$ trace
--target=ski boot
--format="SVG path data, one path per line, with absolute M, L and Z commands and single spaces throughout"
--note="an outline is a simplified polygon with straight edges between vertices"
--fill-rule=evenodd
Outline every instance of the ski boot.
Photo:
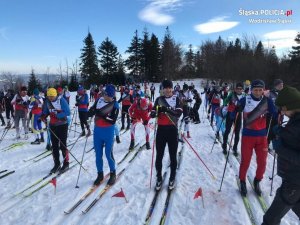
M 262 192 L 259 184 L 260 182 L 261 181 L 255 178 L 253 182 L 254 188 L 255 193 L 259 196 L 263 195 L 262 194 Z
M 52 151 L 52 147 L 51 144 L 47 144 L 46 146 L 46 150 L 50 151 L 51 149 Z
M 5 126 L 6 125 L 5 122 L 2 122 L 1 126 Z
M 237 148 L 233 148 L 233 154 L 235 157 L 239 157 L 238 156 Z
M 44 137 L 41 137 L 39 140 L 39 142 L 44 143 Z
M 150 144 L 149 142 L 146 142 L 146 149 L 149 150 L 151 149 Z
M 190 133 L 191 132 L 187 131 L 187 138 L 191 138 Z
M 115 183 L 116 179 L 116 172 L 114 171 L 115 172 L 110 172 L 110 177 L 107 183 L 107 185 L 113 185 Z
M 135 143 L 134 139 L 132 140 L 131 141 L 129 149 L 130 151 L 134 149 Z
M 98 172 L 98 175 L 95 181 L 94 182 L 95 187 L 96 186 L 100 185 L 101 181 L 103 181 L 104 177 L 103 176 L 103 172 Z
M 169 181 L 168 190 L 173 190 L 175 187 L 175 180 L 174 179 L 170 179 Z
M 69 168 L 69 162 L 68 161 L 64 161 L 63 165 L 60 170 L 59 172 L 60 174 L 66 172 Z
M 86 137 L 89 137 L 91 134 L 91 132 L 89 128 L 87 131 Z
M 40 144 L 40 140 L 38 138 L 34 141 L 30 143 L 33 145 L 38 144 Z
M 227 155 L 227 144 L 225 143 L 222 144 L 223 154 L 226 155 Z
M 246 182 L 241 180 L 240 181 L 240 186 L 241 190 L 240 191 L 242 196 L 246 197 L 247 195 L 247 191 Z
M 86 135 L 85 130 L 80 134 L 80 137 L 84 137 Z
M 124 124 L 123 123 L 120 130 L 124 130 L 125 128 Z
M 120 138 L 119 136 L 116 136 L 116 141 L 118 144 L 121 143 Z
M 53 174 L 60 170 L 61 166 L 60 167 L 60 163 L 55 163 L 54 167 L 50 170 L 50 174 Z
M 162 178 L 161 177 L 157 177 L 157 179 L 155 187 L 156 191 L 159 191 L 161 189 L 162 185 Z

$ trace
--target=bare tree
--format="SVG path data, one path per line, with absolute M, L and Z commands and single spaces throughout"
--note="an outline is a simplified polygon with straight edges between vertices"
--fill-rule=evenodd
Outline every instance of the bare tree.
M 3 82 L 4 86 L 4 88 L 11 89 L 15 89 L 16 77 L 16 75 L 14 75 L 10 72 L 2 72 L 1 77 L 1 82 Z

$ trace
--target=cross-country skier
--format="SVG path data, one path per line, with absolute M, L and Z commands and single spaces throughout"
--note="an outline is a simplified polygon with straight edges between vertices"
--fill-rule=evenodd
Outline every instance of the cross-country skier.
M 275 104 L 280 108 L 282 113 L 290 119 L 284 128 L 277 125 L 274 128 L 274 132 L 276 136 L 275 140 L 273 142 L 273 146 L 278 156 L 277 160 L 277 173 L 282 179 L 282 184 L 277 190 L 276 195 L 271 205 L 263 217 L 263 225 L 280 225 L 281 220 L 291 208 L 300 220 L 300 93 L 297 89 L 287 86 L 285 86 L 279 93 Z
M 90 127 L 87 121 L 88 119 L 88 111 L 89 99 L 88 95 L 83 87 L 79 87 L 77 91 L 76 100 L 76 104 L 74 105 L 78 107 L 78 111 L 80 122 L 81 127 L 82 131 L 81 136 L 85 136 L 86 135 L 87 137 L 91 135 Z M 85 131 L 85 126 L 87 130 L 87 134 Z
M 125 86 L 124 91 L 121 95 L 119 101 L 118 99 L 119 104 L 121 101 L 122 106 L 121 113 L 121 124 L 122 122 L 121 130 L 125 129 L 125 116 L 127 117 L 127 127 L 126 129 L 130 129 L 130 118 L 128 110 L 132 104 L 133 103 L 133 99 L 132 95 L 130 95 L 129 91 L 129 87 L 127 86 Z
M 52 153 L 54 162 L 54 166 L 49 173 L 54 173 L 59 171 L 62 172 L 66 171 L 69 167 L 69 153 L 67 147 L 67 139 L 68 127 L 67 118 L 70 114 L 70 109 L 68 104 L 66 100 L 62 97 L 58 95 L 57 91 L 53 88 L 49 88 L 47 91 L 47 97 L 43 106 L 43 110 L 41 118 L 42 121 L 46 122 L 46 117 L 50 116 L 49 128 L 51 141 L 52 145 Z M 59 153 L 59 148 L 62 152 L 63 158 L 63 165 L 61 168 Z
M 105 144 L 105 154 L 109 165 L 110 171 L 110 177 L 107 184 L 112 186 L 115 182 L 116 178 L 116 173 L 115 162 L 113 154 L 114 130 L 119 111 L 119 106 L 118 101 L 114 100 L 115 92 L 115 87 L 112 85 L 106 85 L 105 90 L 103 90 L 103 96 L 96 100 L 94 104 L 89 111 L 89 117 L 95 115 L 94 140 L 94 144 L 96 155 L 96 164 L 98 175 L 95 181 L 94 180 L 94 185 L 99 185 L 104 178 L 103 173 L 103 148 Z
M 183 86 L 182 95 L 180 95 L 180 99 L 183 110 L 183 119 L 185 123 L 184 130 L 185 131 L 187 132 L 187 138 L 191 138 L 189 129 L 190 115 L 190 110 L 192 110 L 190 106 L 190 104 L 192 101 L 192 97 L 193 97 L 189 88 L 187 84 L 184 84 Z
M 158 117 L 157 122 L 156 145 L 156 152 L 157 150 L 155 165 L 157 174 L 156 191 L 160 189 L 162 185 L 162 162 L 166 145 L 168 143 L 168 148 L 170 159 L 170 169 L 171 171 L 169 181 L 169 189 L 173 189 L 175 186 L 175 180 L 177 164 L 178 133 L 177 122 L 183 111 L 178 97 L 172 93 L 173 89 L 173 85 L 172 81 L 168 80 L 164 80 L 162 83 L 163 91 L 164 95 L 159 97 L 155 101 L 154 106 L 151 112 L 151 117 L 153 118 Z

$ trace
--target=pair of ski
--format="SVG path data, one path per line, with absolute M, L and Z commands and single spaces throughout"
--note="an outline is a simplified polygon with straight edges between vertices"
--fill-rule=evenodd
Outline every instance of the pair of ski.
M 14 170 L 10 171 L 6 170 L 2 170 L 1 172 L 0 170 L 0 179 L 1 179 L 10 175 L 16 172 Z
M 22 146 L 26 144 L 28 144 L 28 142 L 16 142 L 18 143 L 14 143 L 0 150 L 2 151 L 5 152 L 3 151 L 8 151 L 20 146 Z
M 144 225 L 149 225 L 151 221 L 152 216 L 156 205 L 157 200 L 161 192 L 162 188 L 158 189 L 160 190 L 155 190 L 155 193 L 152 200 L 145 219 Z M 168 192 L 165 201 L 163 210 L 160 221 L 159 225 L 164 225 L 166 220 L 168 208 L 169 206 L 170 200 L 173 190 L 174 189 L 168 189 Z M 162 186 L 163 184 L 167 174 L 167 172 L 165 172 L 162 179 Z

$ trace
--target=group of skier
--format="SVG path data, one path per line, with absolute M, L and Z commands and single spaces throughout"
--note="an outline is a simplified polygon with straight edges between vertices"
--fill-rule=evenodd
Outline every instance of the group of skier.
M 126 129 L 130 131 L 130 141 L 129 152 L 135 148 L 135 127 L 140 123 L 144 126 L 146 148 L 150 150 L 150 131 L 153 125 L 148 122 L 154 117 L 156 131 L 155 135 L 156 159 L 155 163 L 156 173 L 156 190 L 160 190 L 162 183 L 162 163 L 165 149 L 167 144 L 170 158 L 170 166 L 169 189 L 172 190 L 175 186 L 175 182 L 177 163 L 177 151 L 180 131 L 188 138 L 192 138 L 189 127 L 191 120 L 196 124 L 200 123 L 199 109 L 202 102 L 201 94 L 205 95 L 205 107 L 211 126 L 216 121 L 217 127 L 216 136 L 222 129 L 223 139 L 222 147 L 224 155 L 228 154 L 228 146 L 233 149 L 233 154 L 238 157 L 238 147 L 241 131 L 242 135 L 240 147 L 241 160 L 239 172 L 241 196 L 247 196 L 246 177 L 254 149 L 257 160 L 257 170 L 253 182 L 256 195 L 262 196 L 260 184 L 265 172 L 268 153 L 273 149 L 278 155 L 278 174 L 283 180 L 271 206 L 265 215 L 263 225 L 280 224 L 281 219 L 291 208 L 300 217 L 300 176 L 299 134 L 300 93 L 297 89 L 287 86 L 283 87 L 283 80 L 276 79 L 272 90 L 265 92 L 265 83 L 261 80 L 253 80 L 250 87 L 248 80 L 244 83 L 236 83 L 231 92 L 227 83 L 220 87 L 213 82 L 200 93 L 196 90 L 194 85 L 183 84 L 182 89 L 178 83 L 174 88 L 171 80 L 164 80 L 160 86 L 160 95 L 154 101 L 155 89 L 153 83 L 146 95 L 141 89 L 140 85 L 126 85 L 120 89 L 120 98 L 116 100 L 116 89 L 114 85 L 108 84 L 94 89 L 90 99 L 83 87 L 79 86 L 75 101 L 79 116 L 82 131 L 81 136 L 91 136 L 89 117 L 94 117 L 94 129 L 93 136 L 96 159 L 97 176 L 93 185 L 98 185 L 104 180 L 103 169 L 103 151 L 104 147 L 110 171 L 109 185 L 113 185 L 116 180 L 116 166 L 113 154 L 113 146 L 115 134 L 117 142 L 120 142 L 116 121 L 121 110 L 121 130 L 125 130 L 125 116 L 126 120 Z M 69 168 L 69 153 L 67 147 L 68 125 L 71 112 L 69 106 L 70 94 L 59 89 L 49 88 L 46 92 L 46 97 L 42 97 L 38 89 L 34 90 L 32 96 L 27 96 L 27 87 L 21 87 L 20 91 L 15 95 L 11 92 L 1 95 L 1 109 L 6 108 L 6 116 L 10 125 L 10 114 L 14 115 L 14 125 L 16 129 L 16 138 L 20 138 L 19 122 L 22 121 L 26 139 L 28 135 L 28 126 L 25 124 L 31 110 L 32 130 L 36 135 L 36 139 L 33 144 L 44 142 L 44 136 L 41 121 L 45 122 L 50 135 L 54 165 L 50 172 L 54 173 L 58 171 L 63 172 Z M 290 119 L 284 128 L 282 127 L 283 119 L 283 114 Z M 234 144 L 228 143 L 230 132 L 234 135 Z M 60 163 L 59 150 L 62 150 L 63 164 Z M 93 104 L 89 109 L 89 103 L 94 100 Z M 181 124 L 177 124 L 182 114 Z M 6 103 L 6 99 L 10 99 L 10 104 Z M 184 124 L 183 133 L 180 125 Z M 3 126 L 5 121 L 1 118 Z M 49 115 L 50 121 L 46 122 Z

